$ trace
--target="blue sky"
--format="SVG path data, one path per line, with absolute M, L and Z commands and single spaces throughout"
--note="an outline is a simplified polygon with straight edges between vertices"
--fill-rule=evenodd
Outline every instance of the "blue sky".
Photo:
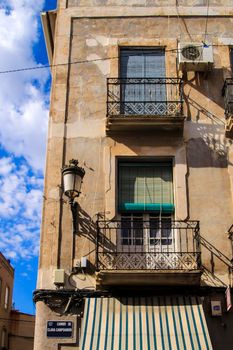
M 5 74 L 1 74 L 0 95 L 0 189 L 0 250 L 11 262 L 15 269 L 15 280 L 13 300 L 16 308 L 23 312 L 34 313 L 34 306 L 32 300 L 32 293 L 36 286 L 42 201 L 43 191 L 43 180 L 46 144 L 49 102 L 50 72 L 47 68 L 36 70 Z M 56 9 L 56 0 L 0 0 L 0 71 L 29 67 L 48 64 L 48 62 L 40 19 L 40 11 Z

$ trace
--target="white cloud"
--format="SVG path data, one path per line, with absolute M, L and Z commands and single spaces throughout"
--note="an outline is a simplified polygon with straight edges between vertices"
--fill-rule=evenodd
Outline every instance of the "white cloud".
M 49 96 L 47 92 L 49 75 L 49 69 L 38 69 L 6 74 L 1 74 L 0 95 L 0 211 L 0 251 L 8 258 L 12 260 L 17 272 L 22 270 L 21 274 L 16 273 L 16 285 L 32 277 L 35 278 L 35 263 L 39 250 L 39 241 L 43 187 L 43 174 L 47 132 L 48 110 Z M 45 1 L 49 2 L 51 0 L 0 0 L 0 73 L 9 70 L 37 66 L 33 53 L 35 45 L 38 41 L 40 33 L 39 23 L 41 10 Z M 25 290 L 30 300 L 31 294 L 31 288 L 25 284 Z M 27 306 L 25 312 L 29 312 Z M 17 293 L 15 297 L 17 303 Z
M 0 175 L 6 175 L 10 173 L 13 169 L 14 168 L 14 164 L 12 162 L 11 158 L 7 157 L 4 157 L 0 159 Z
M 15 260 L 22 258 L 23 259 L 29 259 L 38 255 L 39 235 L 39 226 L 41 214 L 42 190 L 42 186 L 41 177 L 35 182 L 35 176 L 31 174 L 30 167 L 26 164 L 14 164 L 17 160 L 12 157 L 4 157 L 0 163 L 0 185 L 1 189 L 0 194 L 0 250 L 8 257 Z M 7 169 L 1 173 L 1 164 L 3 164 L 3 169 Z M 10 164 L 14 165 L 10 168 Z
M 35 170 L 42 170 L 44 166 L 44 159 L 47 130 L 48 110 L 48 97 L 44 92 L 44 86 L 49 76 L 48 70 L 41 69 L 15 73 L 1 74 L 0 95 L 0 142 L 4 148 L 18 156 L 23 156 Z M 31 67 L 37 65 L 33 56 L 33 46 L 38 39 L 38 30 L 39 12 L 42 8 L 44 0 L 30 1 L 32 0 L 4 0 L 0 6 L 0 71 L 15 69 L 25 67 Z
M 20 110 L 16 110 L 12 104 L 4 105 L 4 109 L 0 107 L 0 115 L 1 123 L 0 138 L 1 142 L 7 150 L 18 156 L 24 156 L 34 169 L 43 169 L 44 165 L 44 159 L 46 144 L 47 126 L 48 112 L 43 100 L 43 96 L 37 91 L 35 91 L 29 100 L 28 98 L 20 107 Z

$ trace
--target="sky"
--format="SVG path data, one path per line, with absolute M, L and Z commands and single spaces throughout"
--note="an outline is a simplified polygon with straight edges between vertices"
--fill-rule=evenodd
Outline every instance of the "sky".
M 40 12 L 55 9 L 57 0 L 0 0 L 0 72 L 1 78 L 0 89 L 0 251 L 8 258 L 15 269 L 15 278 L 13 300 L 16 309 L 28 313 L 35 313 L 35 308 L 32 299 L 32 293 L 36 286 L 39 246 L 43 185 L 48 119 L 51 78 L 49 68 L 25 71 L 14 73 L 1 73 L 8 70 L 47 65 L 48 61 L 40 19 Z

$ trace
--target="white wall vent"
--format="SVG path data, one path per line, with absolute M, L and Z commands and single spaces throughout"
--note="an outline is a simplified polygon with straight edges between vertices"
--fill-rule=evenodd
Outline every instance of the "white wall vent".
M 186 71 L 207 71 L 212 69 L 213 65 L 213 53 L 212 46 L 210 45 L 206 45 L 202 43 L 197 43 L 179 42 L 178 45 L 178 66 L 179 70 Z

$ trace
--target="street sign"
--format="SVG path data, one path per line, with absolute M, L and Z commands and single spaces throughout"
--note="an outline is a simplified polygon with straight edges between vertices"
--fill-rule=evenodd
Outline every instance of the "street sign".
M 47 324 L 47 337 L 50 338 L 68 338 L 72 337 L 73 329 L 73 322 L 69 321 L 48 321 Z

